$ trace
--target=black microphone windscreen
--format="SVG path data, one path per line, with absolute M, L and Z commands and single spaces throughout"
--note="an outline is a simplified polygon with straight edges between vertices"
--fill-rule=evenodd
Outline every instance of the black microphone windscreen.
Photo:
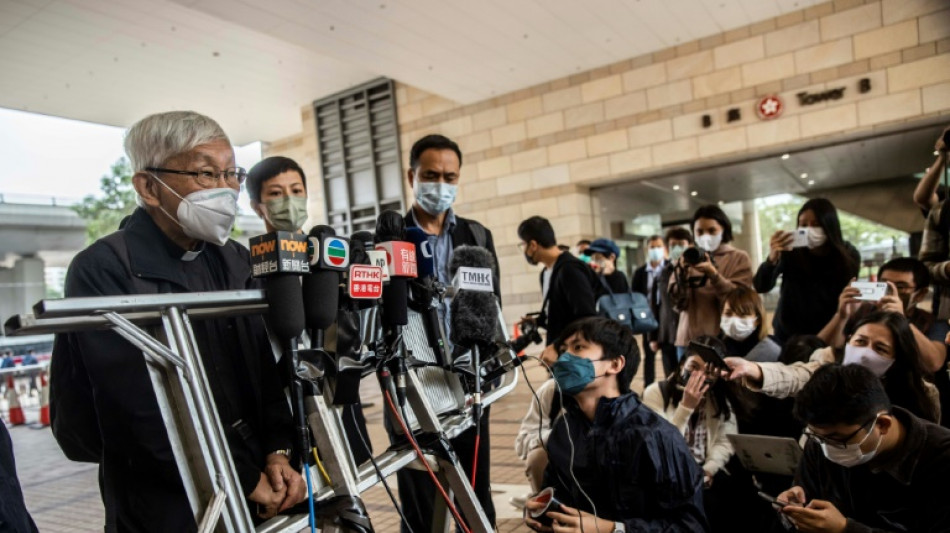
M 454 249 L 449 265 L 449 277 L 454 279 L 459 267 L 494 268 L 494 259 L 491 253 L 485 248 L 477 246 L 467 245 L 461 245 Z
M 372 250 L 374 247 L 374 235 L 372 232 L 364 230 L 353 232 L 350 237 L 351 243 L 351 247 L 354 242 L 360 242 L 364 245 L 364 249 L 368 250 Z
M 383 290 L 382 304 L 383 314 L 382 319 L 384 326 L 388 327 L 397 326 L 404 326 L 408 324 L 408 281 L 406 278 L 392 277 L 388 285 L 384 285 Z
M 350 237 L 350 264 L 370 264 L 370 260 L 367 254 L 367 249 L 372 250 L 372 244 L 369 249 L 363 240 L 359 239 L 359 240 L 354 239 L 355 234 Z
M 311 329 L 320 330 L 326 329 L 334 322 L 339 305 L 339 292 L 340 277 L 338 271 L 316 270 L 309 275 L 304 277 L 302 287 L 303 306 L 306 320 L 306 326 Z
M 492 342 L 496 334 L 497 310 L 494 294 L 488 292 L 468 291 L 462 291 L 453 298 L 450 307 L 450 339 L 453 344 L 469 347 L 475 343 L 485 343 Z
M 406 227 L 404 217 L 399 213 L 392 210 L 386 210 L 381 213 L 377 219 L 376 234 L 374 238 L 375 242 L 401 241 L 405 240 L 405 235 Z
M 336 231 L 333 227 L 326 225 L 317 225 L 312 227 L 309 233 L 310 236 L 321 237 L 334 236 L 336 235 Z
M 305 326 L 304 307 L 300 281 L 299 277 L 294 275 L 279 275 L 265 279 L 265 295 L 268 306 L 268 323 L 274 335 L 281 340 L 285 340 L 297 337 L 301 334 Z

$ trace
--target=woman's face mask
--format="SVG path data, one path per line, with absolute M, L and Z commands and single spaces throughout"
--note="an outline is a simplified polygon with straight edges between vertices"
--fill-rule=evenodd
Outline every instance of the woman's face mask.
M 798 230 L 805 230 L 807 234 L 808 244 L 808 249 L 813 249 L 821 246 L 827 242 L 827 237 L 823 228 L 819 227 L 803 227 Z
M 749 317 L 733 316 L 722 316 L 720 323 L 720 327 L 725 335 L 737 341 L 743 341 L 755 332 L 758 326 L 758 319 L 754 316 Z
M 868 369 L 878 377 L 882 377 L 893 364 L 895 360 L 883 356 L 874 351 L 870 346 L 856 346 L 849 343 L 845 347 L 845 354 L 842 365 L 854 364 L 858 364 Z
M 286 195 L 264 201 L 262 208 L 265 219 L 278 231 L 296 232 L 301 228 L 308 218 L 307 209 L 307 198 L 302 196 L 294 196 Z
M 703 250 L 710 253 L 715 251 L 720 247 L 722 240 L 722 234 L 720 233 L 714 235 L 706 234 L 696 237 L 695 241 L 697 246 Z

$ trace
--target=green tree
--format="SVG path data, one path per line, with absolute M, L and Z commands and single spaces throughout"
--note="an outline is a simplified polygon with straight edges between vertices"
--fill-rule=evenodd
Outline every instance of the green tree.
M 111 166 L 110 173 L 102 176 L 100 183 L 101 194 L 97 195 L 89 195 L 72 208 L 87 222 L 87 241 L 92 242 L 118 229 L 120 221 L 134 210 L 136 206 L 136 194 L 132 185 L 132 170 L 128 160 L 122 157 Z
M 808 199 L 795 195 L 786 195 L 786 198 L 778 198 L 762 199 L 758 201 L 758 208 L 761 232 L 763 254 L 767 254 L 769 249 L 769 240 L 776 231 L 794 229 L 797 225 L 797 216 L 799 209 Z M 839 208 L 838 213 L 844 240 L 849 242 L 860 250 L 866 248 L 879 245 L 884 241 L 890 241 L 896 238 L 900 239 L 908 237 L 906 233 L 857 216 L 844 211 Z

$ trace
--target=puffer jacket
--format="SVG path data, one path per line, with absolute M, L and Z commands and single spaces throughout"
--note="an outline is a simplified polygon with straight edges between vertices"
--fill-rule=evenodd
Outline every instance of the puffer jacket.
M 627 531 L 648 532 L 701 532 L 709 530 L 702 503 L 702 472 L 692 457 L 681 434 L 670 423 L 642 404 L 635 393 L 631 392 L 616 398 L 600 398 L 593 421 L 588 419 L 572 398 L 565 398 L 565 411 L 556 421 L 548 440 L 549 465 L 545 473 L 545 486 L 554 487 L 556 497 L 566 505 L 595 514 L 602 519 L 623 522 Z M 584 493 L 596 504 L 596 514 Z M 573 449 L 573 475 L 571 470 Z

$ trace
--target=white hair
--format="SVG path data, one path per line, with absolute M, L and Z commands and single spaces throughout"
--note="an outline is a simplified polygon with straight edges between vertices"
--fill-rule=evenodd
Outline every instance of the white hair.
M 192 111 L 173 111 L 150 115 L 140 120 L 127 131 L 124 142 L 124 146 L 134 172 L 138 172 L 150 167 L 159 167 L 172 158 L 192 150 L 198 146 L 221 140 L 231 143 L 218 123 L 210 118 Z M 136 197 L 138 205 L 143 206 L 142 198 Z

